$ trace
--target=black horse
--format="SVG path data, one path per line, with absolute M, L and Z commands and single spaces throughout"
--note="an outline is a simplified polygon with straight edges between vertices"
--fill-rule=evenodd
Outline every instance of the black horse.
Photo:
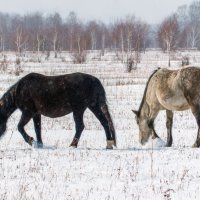
M 76 73 L 57 76 L 47 76 L 35 73 L 31 73 L 25 76 L 10 88 L 2 97 L 0 101 L 0 136 L 2 136 L 6 129 L 7 120 L 10 116 L 17 108 L 21 110 L 22 115 L 18 125 L 18 129 L 24 139 L 29 145 L 33 145 L 34 139 L 27 134 L 24 127 L 31 119 L 33 119 L 37 140 L 38 147 L 43 147 L 43 144 L 41 136 L 41 115 L 54 118 L 63 116 L 73 112 L 74 122 L 75 120 L 76 133 L 70 146 L 77 147 L 81 134 L 84 128 L 83 115 L 86 108 L 89 108 L 99 120 L 104 128 L 107 140 L 107 148 L 112 148 L 116 143 L 115 131 L 112 120 L 107 107 L 105 91 L 100 81 L 96 77 L 86 74 L 80 73 Z

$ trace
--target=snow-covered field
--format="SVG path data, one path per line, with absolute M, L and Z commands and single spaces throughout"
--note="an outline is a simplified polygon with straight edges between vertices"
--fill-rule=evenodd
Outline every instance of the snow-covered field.
M 99 61 L 94 54 L 89 57 L 87 64 L 77 65 L 72 63 L 69 56 L 62 54 L 58 59 L 42 60 L 39 64 L 33 54 L 27 53 L 21 62 L 22 73 L 18 77 L 14 73 L 16 67 L 14 53 L 7 53 L 6 59 L 8 63 L 7 70 L 0 72 L 0 96 L 4 93 L 9 87 L 26 74 L 33 71 L 52 75 L 79 71 L 89 73 L 99 78 L 102 82 L 106 90 L 109 107 L 115 125 L 117 136 L 118 148 L 113 150 L 106 150 L 106 141 L 105 134 L 100 124 L 90 111 L 86 111 L 84 116 L 85 128 L 77 149 L 72 149 L 68 147 L 74 135 L 74 123 L 71 114 L 61 118 L 53 119 L 42 117 L 42 135 L 45 146 L 43 150 L 32 148 L 26 144 L 17 129 L 17 124 L 21 113 L 17 110 L 10 118 L 7 125 L 7 132 L 0 142 L 0 199 L 21 200 L 43 199 L 48 200 L 105 200 L 146 199 L 199 199 L 200 193 L 200 151 L 191 147 L 195 140 L 197 131 L 197 126 L 195 120 L 190 111 L 176 112 L 174 117 L 173 134 L 174 142 L 171 148 L 154 146 L 155 141 L 149 141 L 148 145 L 142 148 L 138 141 L 138 128 L 131 109 L 137 109 L 140 103 L 147 78 L 155 68 L 167 66 L 167 55 L 153 51 L 142 55 L 142 59 L 137 69 L 127 74 L 124 64 L 115 60 L 114 54 L 107 54 Z M 185 52 L 176 54 L 172 60 L 172 68 L 180 66 L 182 55 L 189 55 L 191 63 L 197 66 L 200 62 L 200 52 Z M 156 121 L 156 132 L 166 142 L 165 113 L 161 112 Z M 30 136 L 35 137 L 32 121 L 25 127 Z M 5 57 L 0 55 L 0 61 Z

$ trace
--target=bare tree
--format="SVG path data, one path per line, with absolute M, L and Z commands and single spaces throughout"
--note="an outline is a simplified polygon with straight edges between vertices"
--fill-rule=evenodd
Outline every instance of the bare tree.
M 179 26 L 181 34 L 180 46 L 182 47 L 189 48 L 200 48 L 200 30 L 200 1 L 194 1 L 194 2 L 189 5 L 190 6 L 185 5 L 181 6 L 177 9 L 177 14 Z
M 62 20 L 61 16 L 57 13 L 54 14 L 49 16 L 48 15 L 47 22 L 49 28 L 47 29 L 49 29 L 48 34 L 51 39 L 52 43 L 52 49 L 54 52 L 56 58 L 57 56 L 58 51 L 60 48 L 60 44 L 59 42 L 61 30 L 62 24 Z
M 67 20 L 68 27 L 69 31 L 68 32 L 68 36 L 67 41 L 68 41 L 70 45 L 69 49 L 71 53 L 72 52 L 74 51 L 75 38 L 74 36 L 75 34 L 75 30 L 78 23 L 78 21 L 77 16 L 75 12 L 70 12 L 68 17 Z
M 132 49 L 132 44 L 133 36 L 135 29 L 135 16 L 127 16 L 125 20 L 125 31 L 127 46 L 127 52 L 130 53 L 131 53 Z
M 28 34 L 27 36 L 26 32 L 23 28 L 23 24 L 21 23 L 19 23 L 16 27 L 16 32 L 15 30 L 16 35 L 15 42 L 17 49 L 18 55 L 20 55 L 22 51 L 27 49 L 26 47 L 26 43 L 28 40 Z
M 189 6 L 189 10 L 188 12 L 189 18 L 188 33 L 187 33 L 189 44 L 191 48 L 200 47 L 200 3 L 199 1 L 195 1 Z
M 93 20 L 88 22 L 84 22 L 77 17 L 76 13 L 70 12 L 66 20 L 64 22 L 60 15 L 56 13 L 46 16 L 37 12 L 35 13 L 31 13 L 24 15 L 12 15 L 0 13 L 0 50 L 15 50 L 19 52 L 26 50 L 36 51 L 38 54 L 38 58 L 41 51 L 54 51 L 56 56 L 58 51 L 63 50 L 68 50 L 71 52 L 75 52 L 80 53 L 86 50 L 101 50 L 101 55 L 103 55 L 106 48 L 113 49 L 117 52 L 118 51 L 123 54 L 127 53 L 131 54 L 136 47 L 140 50 L 142 45 L 144 50 L 147 42 L 142 38 L 145 38 L 145 28 L 142 37 L 141 32 L 138 36 L 136 33 L 136 18 L 133 16 L 129 16 L 111 24 L 105 24 L 102 22 Z
M 169 59 L 168 66 L 170 66 L 170 63 L 171 51 L 176 49 L 177 48 L 178 40 L 178 35 L 179 31 L 178 26 L 177 16 L 175 14 L 165 19 L 160 26 L 160 27 L 158 31 L 158 38 L 160 47 L 165 51 L 167 51 L 167 52 Z
M 5 43 L 7 31 L 7 20 L 8 16 L 3 14 L 0 14 L 0 51 L 4 51 L 5 49 Z
M 141 37 L 141 47 L 144 53 L 145 53 L 146 49 L 148 45 L 149 37 L 149 30 L 150 28 L 148 24 L 147 23 L 143 23 L 142 22 L 140 31 Z
M 101 40 L 100 38 L 101 42 L 101 46 L 100 44 L 101 48 L 100 46 L 101 50 L 101 55 L 104 56 L 106 43 L 106 36 L 108 31 L 107 30 L 106 26 L 102 23 L 101 22 L 100 28 Z
M 98 24 L 97 25 L 96 21 L 92 20 L 94 21 L 90 21 L 87 28 L 90 35 L 91 46 L 91 50 L 96 50 L 97 48 L 97 38 Z

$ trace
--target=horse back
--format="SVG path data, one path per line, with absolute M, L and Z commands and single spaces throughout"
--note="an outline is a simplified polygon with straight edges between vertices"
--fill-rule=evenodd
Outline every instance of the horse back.
M 199 93 L 200 85 L 200 68 L 198 67 L 186 67 L 188 68 L 183 68 L 181 71 L 181 78 L 182 88 L 186 97 L 190 104 L 199 104 L 200 98 L 200 91 Z
M 160 69 L 154 75 L 151 80 L 149 84 L 148 99 L 150 105 L 151 103 L 153 108 L 154 107 L 158 109 L 179 110 L 183 110 L 188 109 L 188 103 L 185 97 L 181 81 L 182 81 L 181 74 L 181 70 L 176 70 Z

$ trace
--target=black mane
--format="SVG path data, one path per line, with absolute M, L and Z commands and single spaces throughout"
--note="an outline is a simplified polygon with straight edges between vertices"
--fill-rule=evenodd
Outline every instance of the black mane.
M 16 108 L 15 102 L 16 92 L 17 87 L 17 83 L 15 84 L 9 88 L 7 92 L 5 92 L 3 96 L 2 96 L 0 100 L 2 105 L 1 106 L 1 113 L 7 117 L 9 117 Z
M 154 70 L 152 74 L 150 76 L 146 84 L 142 99 L 142 100 L 139 107 L 138 114 L 139 116 L 144 102 L 145 100 L 147 89 L 150 81 L 153 76 L 160 68 L 159 68 L 155 70 Z

